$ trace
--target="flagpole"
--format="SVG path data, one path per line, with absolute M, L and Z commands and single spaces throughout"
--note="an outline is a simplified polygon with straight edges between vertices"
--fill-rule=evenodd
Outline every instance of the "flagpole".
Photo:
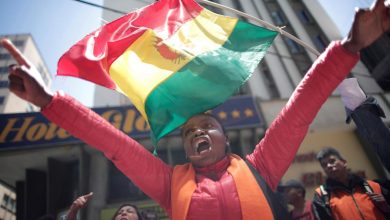
M 240 11 L 220 4 L 206 0 L 196 0 L 200 3 L 201 3 L 215 7 L 221 9 L 229 11 L 244 17 L 250 20 L 252 20 L 258 23 L 262 26 L 272 30 L 276 31 L 299 44 L 307 49 L 312 53 L 318 56 L 321 54 L 315 49 L 301 40 L 287 32 L 282 29 L 282 27 L 278 27 L 271 24 L 267 22 L 253 16 Z

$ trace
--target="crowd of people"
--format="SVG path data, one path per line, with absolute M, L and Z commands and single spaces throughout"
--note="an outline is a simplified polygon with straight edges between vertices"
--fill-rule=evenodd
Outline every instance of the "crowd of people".
M 390 219 L 390 195 L 388 186 L 380 181 L 367 180 L 351 172 L 347 165 L 346 159 L 335 148 L 327 147 L 317 153 L 317 159 L 326 175 L 326 182 L 315 189 L 314 197 L 312 201 L 305 201 L 305 189 L 302 183 L 296 180 L 290 180 L 281 186 L 287 203 L 290 205 L 289 213 L 293 220 L 308 220 L 317 219 L 321 220 L 342 219 Z
M 43 115 L 89 145 L 99 150 L 145 193 L 163 208 L 171 219 L 338 219 L 388 219 L 390 211 L 388 190 L 377 182 L 364 179 L 351 173 L 343 156 L 335 148 L 326 148 L 318 153 L 317 158 L 327 177 L 326 182 L 317 189 L 312 202 L 305 200 L 305 189 L 299 181 L 289 181 L 281 185 L 284 196 L 289 205 L 285 206 L 274 192 L 293 159 L 308 130 L 309 126 L 325 101 L 349 73 L 359 59 L 359 51 L 368 46 L 390 29 L 390 5 L 383 0 L 377 0 L 371 9 L 357 11 L 349 35 L 342 40 L 332 42 L 308 71 L 285 106 L 270 126 L 251 154 L 243 158 L 229 152 L 229 140 L 220 122 L 212 115 L 205 113 L 193 116 L 182 127 L 181 135 L 186 155 L 189 163 L 172 167 L 153 155 L 137 142 L 115 128 L 105 120 L 69 96 L 61 92 L 52 92 L 36 79 L 36 71 L 31 63 L 7 40 L 2 40 L 2 44 L 16 60 L 18 64 L 10 66 L 9 78 L 11 91 L 21 98 L 41 108 Z M 380 118 L 381 112 L 372 99 L 368 98 L 352 109 L 347 106 L 349 115 L 366 138 L 372 143 L 385 166 L 389 170 L 389 131 Z M 118 210 L 112 219 L 143 219 L 135 205 L 124 204 Z M 78 210 L 86 205 L 93 193 L 80 197 L 72 204 L 66 218 L 74 220 Z

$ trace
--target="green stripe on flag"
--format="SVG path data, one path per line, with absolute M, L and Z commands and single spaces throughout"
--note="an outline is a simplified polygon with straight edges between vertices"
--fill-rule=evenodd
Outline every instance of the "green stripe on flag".
M 239 21 L 226 42 L 219 49 L 202 54 L 195 58 L 181 69 L 159 85 L 151 92 L 147 98 L 145 105 L 145 109 L 154 137 L 158 140 L 184 123 L 192 116 L 207 110 L 213 108 L 222 103 L 232 95 L 248 79 L 263 57 L 277 35 L 277 32 L 271 31 L 245 22 Z

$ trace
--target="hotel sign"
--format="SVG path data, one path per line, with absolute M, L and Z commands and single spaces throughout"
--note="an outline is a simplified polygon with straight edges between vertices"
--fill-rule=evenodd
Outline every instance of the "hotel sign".
M 41 113 L 21 113 L 19 114 L 0 114 L 0 150 L 5 149 L 17 149 L 37 146 L 81 142 L 66 131 L 55 124 L 49 121 Z M 235 97 L 228 100 L 223 104 L 212 110 L 212 114 L 218 117 L 226 129 L 257 127 L 264 126 L 263 122 L 256 105 L 252 97 L 245 96 L 243 97 Z M 108 121 L 115 127 L 121 130 L 132 138 L 144 138 L 149 137 L 149 126 L 141 116 L 134 106 L 120 106 L 122 107 L 98 108 L 91 109 Z

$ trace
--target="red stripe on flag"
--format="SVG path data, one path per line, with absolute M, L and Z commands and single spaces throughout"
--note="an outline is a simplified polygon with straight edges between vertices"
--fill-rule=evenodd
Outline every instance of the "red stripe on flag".
M 153 29 L 161 39 L 165 39 L 169 37 L 179 29 L 183 24 L 199 15 L 203 8 L 193 0 L 162 0 L 141 9 L 130 13 L 110 23 L 103 26 L 96 31 L 88 35 L 73 46 L 61 57 L 58 63 L 57 75 L 73 76 L 87 80 L 111 89 L 115 89 L 115 83 L 110 77 L 108 70 L 111 64 L 139 37 L 148 29 Z

